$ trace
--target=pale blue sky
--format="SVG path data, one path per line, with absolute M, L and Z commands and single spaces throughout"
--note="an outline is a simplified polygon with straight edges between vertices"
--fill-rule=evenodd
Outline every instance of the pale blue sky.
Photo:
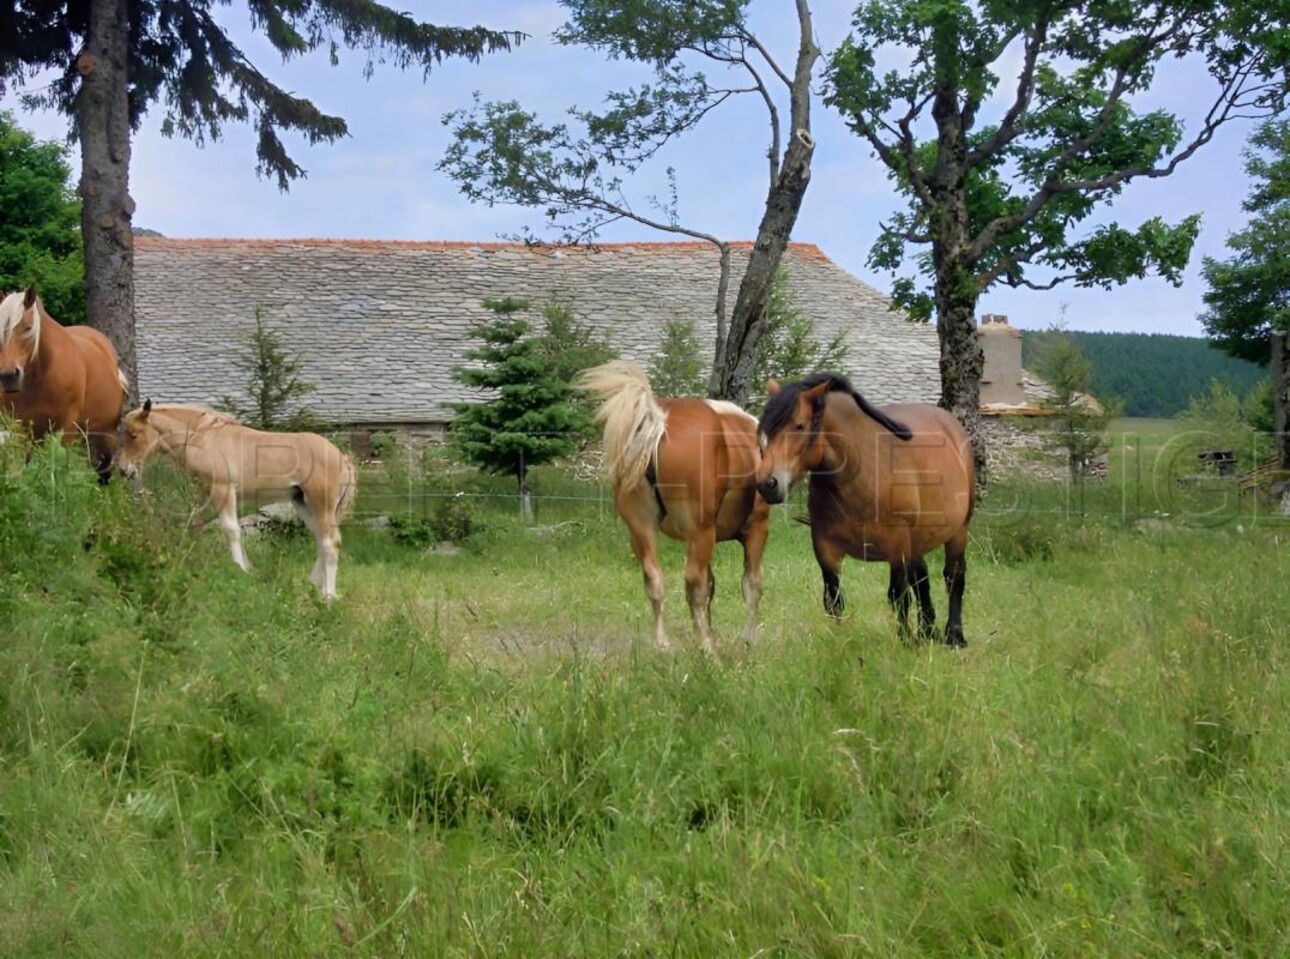
M 362 79 L 362 55 L 343 51 L 340 67 L 332 68 L 323 53 L 285 64 L 249 31 L 242 5 L 215 9 L 255 63 L 282 86 L 347 119 L 351 136 L 335 145 L 289 144 L 308 175 L 286 194 L 254 174 L 254 140 L 249 128 L 230 126 L 219 141 L 199 149 L 186 140 L 161 138 L 157 109 L 134 140 L 131 191 L 137 204 L 134 223 L 176 237 L 318 237 L 486 241 L 542 224 L 537 211 L 470 204 L 435 167 L 449 141 L 441 115 L 466 104 L 476 89 L 487 99 L 514 99 L 551 120 L 569 106 L 597 107 L 605 91 L 647 78 L 639 68 L 551 44 L 550 33 L 564 18 L 555 0 L 408 2 L 408 12 L 442 24 L 485 25 L 528 32 L 532 38 L 512 53 L 489 56 L 477 64 L 446 60 L 423 82 L 419 73 L 379 67 L 371 80 Z M 1224 256 L 1224 240 L 1245 219 L 1239 207 L 1247 188 L 1239 154 L 1251 127 L 1242 123 L 1225 131 L 1170 178 L 1131 185 L 1116 205 L 1116 216 L 1127 225 L 1156 214 L 1172 219 L 1196 211 L 1205 222 L 1185 284 L 1179 289 L 1152 278 L 1107 292 L 1062 288 L 1044 293 L 995 289 L 982 298 L 980 312 L 1006 313 L 1018 327 L 1043 328 L 1062 318 L 1073 329 L 1201 334 L 1201 254 Z M 765 110 L 750 98 L 724 108 L 628 185 L 635 204 L 661 189 L 666 165 L 677 169 L 681 222 L 728 239 L 753 238 L 766 192 Z M 880 221 L 899 206 L 881 168 L 836 114 L 817 102 L 813 118 L 817 145 L 812 180 L 793 239 L 816 244 L 837 263 L 885 292 L 891 279 L 867 269 L 866 258 Z M 784 66 L 791 67 L 796 33 L 793 0 L 753 0 L 754 21 Z M 1186 117 L 1205 103 L 1203 80 L 1194 70 L 1168 69 L 1151 100 Z M 817 0 L 813 5 L 818 42 L 827 53 L 844 37 L 854 4 L 845 0 Z M 61 138 L 67 130 L 61 116 L 19 113 L 19 122 L 43 137 Z M 603 234 L 606 241 L 666 240 L 668 235 L 624 223 Z M 0 100 L 0 107 L 17 109 L 12 97 Z

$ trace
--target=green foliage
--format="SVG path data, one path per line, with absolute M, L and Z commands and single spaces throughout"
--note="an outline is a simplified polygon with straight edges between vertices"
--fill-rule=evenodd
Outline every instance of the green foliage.
M 11 112 L 0 111 L 0 208 L 5 214 L 0 219 L 0 292 L 10 292 L 34 284 L 50 314 L 62 324 L 84 323 L 86 311 L 80 231 L 81 205 L 72 185 L 66 146 L 50 141 L 40 142 L 17 125 Z
M 887 222 L 870 256 L 875 269 L 913 269 L 896 283 L 896 298 L 922 319 L 954 300 L 971 303 L 994 283 L 1045 288 L 1062 282 L 1105 287 L 1154 272 L 1177 285 L 1200 226 L 1195 215 L 1170 225 L 1157 216 L 1134 228 L 1111 223 L 1080 232 L 1083 225 L 1136 178 L 1164 176 L 1240 112 L 1231 103 L 1255 104 L 1264 115 L 1277 111 L 1284 98 L 1279 75 L 1290 51 L 1284 42 L 1282 10 L 1252 4 L 1127 5 L 1111 0 L 1076 6 L 1051 0 L 1022 4 L 975 4 L 960 0 L 866 0 L 856 11 L 852 35 L 832 54 L 827 98 L 882 160 L 909 206 Z M 1130 101 L 1151 89 L 1161 63 L 1190 51 L 1209 65 L 1215 109 L 1186 138 L 1180 119 L 1162 109 L 1137 113 Z M 933 256 L 908 251 L 931 245 Z
M 625 180 L 667 145 L 695 127 L 707 114 L 737 91 L 710 84 L 705 74 L 688 66 L 684 57 L 700 52 L 705 62 L 739 70 L 747 69 L 750 33 L 745 21 L 746 3 L 679 0 L 621 3 L 598 0 L 572 0 L 563 4 L 570 18 L 554 35 L 565 46 L 585 46 L 611 57 L 641 62 L 653 68 L 655 81 L 604 95 L 609 108 L 600 113 L 572 108 L 567 112 L 572 122 L 547 123 L 516 101 L 483 102 L 477 96 L 471 109 L 451 111 L 442 120 L 452 130 L 452 141 L 439 166 L 473 202 L 514 204 L 539 209 L 565 242 L 593 241 L 605 224 L 625 217 L 647 225 L 700 238 L 706 235 L 679 227 L 675 191 L 670 198 L 652 197 L 638 208 L 626 198 Z
M 1242 403 L 1243 416 L 1253 430 L 1262 433 L 1272 433 L 1275 429 L 1274 392 L 1271 377 L 1264 377 L 1257 382 L 1246 395 Z
M 1069 473 L 1072 479 L 1080 478 L 1094 459 L 1107 451 L 1106 431 L 1111 419 L 1117 412 L 1110 397 L 1091 398 L 1089 393 L 1093 377 L 1093 365 L 1083 356 L 1075 342 L 1060 327 L 1050 330 L 1044 354 L 1037 365 L 1037 371 L 1053 389 L 1053 395 L 1040 404 L 1053 415 L 1046 422 L 1045 439 L 1066 456 Z
M 1239 461 L 1252 466 L 1257 459 L 1255 431 L 1243 409 L 1240 398 L 1229 388 L 1217 380 L 1212 380 L 1207 393 L 1194 396 L 1186 409 L 1178 417 L 1192 429 L 1204 435 L 1201 444 L 1212 449 L 1225 449 L 1234 452 Z
M 703 356 L 694 321 L 674 317 L 665 323 L 663 335 L 648 372 L 652 390 L 657 396 L 672 397 L 702 396 L 706 394 L 707 380 L 704 368 Z
M 823 371 L 842 371 L 847 353 L 844 333 L 838 332 L 827 343 L 817 340 L 812 319 L 797 309 L 787 271 L 782 267 L 776 271 L 769 303 L 767 324 L 753 376 L 754 388 L 761 402 L 765 400 L 764 390 L 767 380 L 772 378 L 784 382 L 796 380 L 809 373 Z
M 579 374 L 592 367 L 616 358 L 617 352 L 590 327 L 577 321 L 570 306 L 553 301 L 542 308 L 543 330 L 536 338 L 538 356 L 544 361 L 551 376 L 574 388 Z M 598 434 L 594 419 L 595 403 L 581 391 L 575 390 L 573 403 L 578 420 L 572 428 L 588 439 Z
M 1122 404 L 1126 415 L 1140 417 L 1172 417 L 1185 409 L 1192 396 L 1207 389 L 1210 381 L 1216 378 L 1240 395 L 1247 395 L 1263 374 L 1254 364 L 1225 355 L 1198 338 L 1173 335 L 1063 331 L 1061 335 L 1071 340 L 1093 366 L 1089 391 L 1098 397 L 1116 397 Z M 1023 331 L 1023 367 L 1036 370 L 1053 334 L 1048 331 Z
M 1246 227 L 1228 237 L 1227 244 L 1234 254 L 1227 260 L 1205 257 L 1202 274 L 1209 288 L 1203 296 L 1207 309 L 1200 317 L 1212 342 L 1230 355 L 1266 365 L 1271 357 L 1270 333 L 1290 329 L 1290 119 L 1277 119 L 1261 125 L 1250 140 L 1245 166 L 1253 185 L 1243 208 L 1252 215 Z
M 131 126 L 137 128 L 150 108 L 163 104 L 162 134 L 179 135 L 199 143 L 219 137 L 225 124 L 236 120 L 254 127 L 258 170 L 284 188 L 306 172 L 291 158 L 280 136 L 284 132 L 313 143 L 334 141 L 348 134 L 345 120 L 325 114 L 312 102 L 282 89 L 252 64 L 203 0 L 181 0 L 177 5 L 141 0 L 130 4 L 129 65 Z M 478 61 L 483 54 L 508 49 L 523 38 L 521 34 L 474 28 L 438 27 L 371 0 L 280 2 L 249 2 L 251 26 L 283 57 L 295 57 L 323 48 L 334 65 L 342 47 L 365 51 L 365 72 L 370 74 L 378 62 L 429 70 L 447 56 Z M 54 71 L 53 81 L 27 95 L 28 102 L 74 115 L 80 76 L 75 61 L 85 44 L 88 16 L 85 9 L 53 0 L 31 0 L 16 7 L 5 24 L 5 49 L 0 61 L 0 94 L 49 68 Z
M 403 545 L 421 549 L 425 549 L 444 542 L 455 544 L 463 543 L 479 530 L 480 524 L 475 511 L 467 498 L 453 497 L 440 501 L 429 517 L 409 513 L 392 515 L 389 520 L 393 539 Z
M 316 391 L 316 385 L 301 378 L 302 359 L 289 354 L 281 336 L 265 325 L 262 309 L 257 306 L 255 312 L 255 328 L 251 333 L 245 350 L 235 358 L 235 366 L 246 376 L 245 401 L 226 395 L 217 406 L 238 417 L 245 425 L 262 430 L 307 431 L 319 425 L 316 416 L 299 402 L 302 398 Z
M 529 308 L 526 302 L 509 298 L 483 301 L 497 316 L 471 332 L 483 345 L 466 353 L 478 366 L 455 368 L 453 377 L 470 388 L 490 391 L 491 397 L 480 402 L 455 404 L 457 416 L 448 435 L 451 444 L 463 459 L 487 471 L 514 476 L 523 491 L 528 469 L 576 451 L 585 425 L 584 412 L 570 383 L 557 375 L 548 362 L 550 346 L 531 333 L 530 324 L 515 314 Z

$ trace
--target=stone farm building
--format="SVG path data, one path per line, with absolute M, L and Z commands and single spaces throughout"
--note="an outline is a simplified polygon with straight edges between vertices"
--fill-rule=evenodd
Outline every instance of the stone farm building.
M 719 256 L 712 245 L 700 242 L 607 244 L 594 248 L 527 247 L 522 244 L 335 240 L 177 239 L 137 237 L 135 266 L 140 393 L 159 401 L 209 403 L 242 390 L 244 377 L 234 366 L 260 309 L 266 324 L 303 363 L 303 376 L 319 387 L 307 403 L 329 425 L 435 433 L 452 418 L 449 403 L 479 398 L 453 379 L 452 371 L 477 342 L 468 335 L 475 325 L 493 315 L 481 305 L 486 298 L 523 297 L 535 307 L 558 301 L 622 354 L 648 367 L 660 344 L 667 320 L 692 319 L 710 360 Z M 888 299 L 832 262 L 814 245 L 794 243 L 784 257 L 795 307 L 811 318 L 822 341 L 842 330 L 848 349 L 845 372 L 874 401 L 935 401 L 939 393 L 937 336 L 933 326 L 911 323 L 890 308 Z M 749 244 L 735 248 L 729 301 L 732 305 Z

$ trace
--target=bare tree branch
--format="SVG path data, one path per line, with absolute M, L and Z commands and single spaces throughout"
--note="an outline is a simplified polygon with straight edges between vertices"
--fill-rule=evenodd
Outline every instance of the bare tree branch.
M 1046 15 L 1035 26 L 1026 39 L 1022 66 L 1019 74 L 1017 89 L 1013 102 L 1004 116 L 994 134 L 968 152 L 964 169 L 970 171 L 991 157 L 1025 131 L 1019 121 L 1029 107 L 1033 93 L 1038 57 L 1046 39 L 1051 21 Z
M 1092 145 L 1105 133 L 1110 121 L 1109 113 L 1112 99 L 1118 100 L 1124 93 L 1123 70 L 1118 71 L 1116 85 L 1094 128 L 1087 136 L 1076 141 L 1055 161 L 1048 176 L 1023 210 L 1016 214 L 997 218 L 985 226 L 969 246 L 967 253 L 969 263 L 979 258 L 1002 234 L 1010 232 L 1033 220 L 1055 195 L 1074 193 L 1097 193 L 1114 189 L 1135 178 L 1160 178 L 1170 176 L 1178 166 L 1211 140 L 1220 127 L 1241 115 L 1234 111 L 1260 102 L 1259 92 L 1274 89 L 1270 83 L 1246 91 L 1243 86 L 1257 68 L 1262 56 L 1258 55 L 1235 72 L 1225 83 L 1208 110 L 1200 130 L 1184 148 L 1175 152 L 1164 165 L 1139 165 L 1118 170 L 1103 177 L 1068 180 L 1061 179 L 1075 157 Z

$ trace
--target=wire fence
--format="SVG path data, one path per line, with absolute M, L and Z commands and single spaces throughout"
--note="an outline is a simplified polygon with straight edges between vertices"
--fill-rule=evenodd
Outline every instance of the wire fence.
M 1221 473 L 1197 455 L 1202 438 L 1184 447 L 1131 436 L 1117 446 L 1104 473 L 1040 479 L 1024 474 L 996 476 L 980 490 L 975 515 L 997 526 L 1039 518 L 1068 521 L 1110 521 L 1131 523 L 1147 519 L 1167 520 L 1175 524 L 1205 526 L 1233 523 L 1290 524 L 1290 474 L 1267 473 L 1266 482 L 1252 482 L 1251 471 Z M 451 501 L 490 515 L 521 517 L 538 524 L 577 518 L 613 519 L 613 497 L 596 464 L 579 463 L 534 469 L 527 491 L 503 488 L 514 479 L 485 476 L 469 468 L 445 463 L 428 469 L 423 461 L 399 464 L 391 470 L 388 463 L 368 463 L 363 470 L 356 516 L 369 518 L 382 515 L 431 516 Z M 806 513 L 804 482 L 777 513 L 791 517 Z

